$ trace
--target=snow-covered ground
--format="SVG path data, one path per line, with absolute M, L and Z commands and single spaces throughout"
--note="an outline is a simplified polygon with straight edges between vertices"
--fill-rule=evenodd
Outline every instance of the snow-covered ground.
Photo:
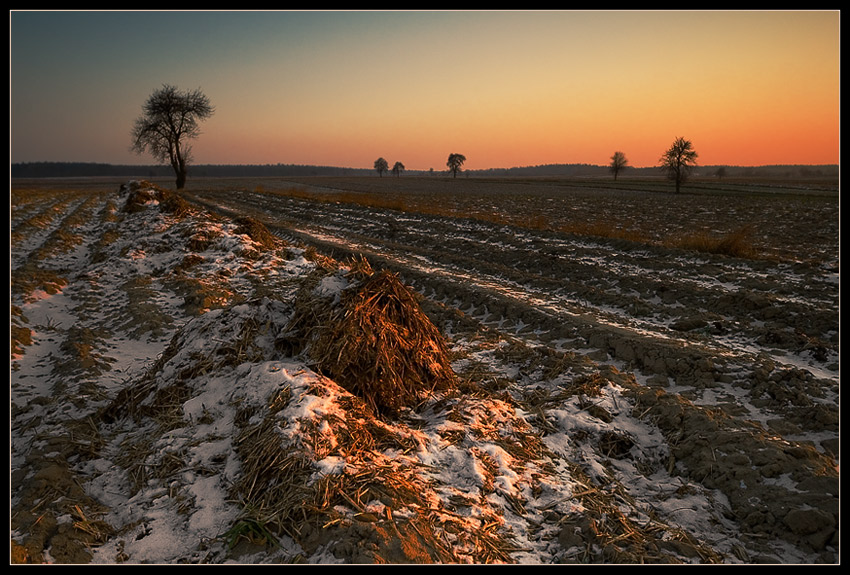
M 134 181 L 120 191 L 13 193 L 11 219 L 11 531 L 13 560 L 64 563 L 341 563 L 410 562 L 547 564 L 565 562 L 802 563 L 837 562 L 837 461 L 805 439 L 791 440 L 717 410 L 705 394 L 691 402 L 674 387 L 651 387 L 641 373 L 567 338 L 541 341 L 514 324 L 508 331 L 449 306 L 451 298 L 424 298 L 421 305 L 445 335 L 459 384 L 394 417 L 377 416 L 358 398 L 314 367 L 307 348 L 293 349 L 286 330 L 306 292 L 320 309 L 338 305 L 341 292 L 358 288 L 347 263 L 318 256 L 311 247 L 251 236 L 244 222 L 167 202 L 151 187 L 147 203 L 130 205 L 130 196 L 149 187 Z

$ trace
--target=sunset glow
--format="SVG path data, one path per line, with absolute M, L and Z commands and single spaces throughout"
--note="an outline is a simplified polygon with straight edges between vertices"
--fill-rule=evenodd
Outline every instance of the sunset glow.
M 195 164 L 309 164 L 370 168 L 379 155 L 410 170 L 444 169 L 448 153 L 464 153 L 468 170 L 559 163 L 606 164 L 614 151 L 623 150 L 631 166 L 651 166 L 677 136 L 692 140 L 702 165 L 831 164 L 839 163 L 840 17 L 839 11 L 668 12 L 664 11 L 439 12 L 15 12 L 11 12 L 10 137 L 12 162 L 59 161 L 149 164 L 152 158 L 129 152 L 129 132 L 146 98 L 163 83 L 204 91 L 217 110 L 193 145 Z

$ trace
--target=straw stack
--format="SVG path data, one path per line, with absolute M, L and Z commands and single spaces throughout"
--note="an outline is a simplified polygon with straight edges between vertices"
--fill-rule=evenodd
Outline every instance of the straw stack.
M 328 302 L 314 297 L 306 306 L 302 301 L 301 313 L 295 313 L 301 326 L 290 326 L 290 333 L 311 334 L 306 337 L 309 356 L 320 370 L 352 393 L 360 397 L 378 413 L 396 415 L 405 409 L 414 407 L 435 391 L 448 389 L 455 381 L 455 375 L 451 368 L 448 351 L 443 336 L 419 306 L 415 293 L 401 282 L 398 275 L 387 271 L 375 272 L 363 261 L 353 264 L 348 276 L 355 279 L 341 293 L 337 304 L 328 309 Z M 304 325 L 305 320 L 310 320 L 312 326 Z M 305 313 L 305 308 L 312 308 L 312 313 Z

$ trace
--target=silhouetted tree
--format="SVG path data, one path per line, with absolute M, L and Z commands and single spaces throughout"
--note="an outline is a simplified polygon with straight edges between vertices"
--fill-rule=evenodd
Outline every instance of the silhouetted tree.
M 136 120 L 131 134 L 133 142 L 131 149 L 140 155 L 147 149 L 157 161 L 170 164 L 176 175 L 176 189 L 184 188 L 187 175 L 187 167 L 191 160 L 191 149 L 187 141 L 195 138 L 200 134 L 199 121 L 207 119 L 213 115 L 214 109 L 209 100 L 200 90 L 181 92 L 175 87 L 170 85 L 164 85 L 149 97 L 143 106 L 143 115 Z
M 725 177 L 727 172 L 725 166 L 721 166 L 716 169 L 715 174 L 715 176 L 719 179 L 723 179 L 721 178 Z
M 618 173 L 626 168 L 628 163 L 624 153 L 620 151 L 616 151 L 611 157 L 611 162 L 609 165 L 609 169 L 613 173 L 615 181 L 617 179 Z
M 392 172 L 398 177 L 402 171 L 404 171 L 405 167 L 400 161 L 396 161 L 392 169 Z
M 447 165 L 449 169 L 452 173 L 455 178 L 457 174 L 460 169 L 462 165 L 466 160 L 465 155 L 460 154 L 451 153 L 448 158 Z
M 383 173 L 389 170 L 388 162 L 382 156 L 375 161 L 374 166 L 375 170 L 378 172 L 380 177 L 382 177 Z
M 659 160 L 659 164 L 669 179 L 675 182 L 676 193 L 679 193 L 681 184 L 686 180 L 692 169 L 696 166 L 697 152 L 694 150 L 691 142 L 683 138 L 679 137 L 674 142 L 668 150 L 663 154 Z

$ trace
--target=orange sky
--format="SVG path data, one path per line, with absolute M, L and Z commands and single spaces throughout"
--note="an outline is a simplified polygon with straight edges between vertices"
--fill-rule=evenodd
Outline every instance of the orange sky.
M 164 83 L 204 90 L 217 109 L 194 145 L 195 163 L 280 163 L 370 167 L 379 155 L 408 169 L 444 169 L 448 153 L 464 153 L 469 169 L 560 163 L 606 164 L 615 150 L 623 151 L 633 166 L 652 166 L 677 136 L 692 140 L 702 165 L 822 164 L 839 162 L 839 15 L 838 11 L 672 12 L 667 11 L 441 12 L 354 12 L 197 13 L 128 15 L 117 13 L 13 13 L 11 20 L 11 161 L 84 161 L 118 163 L 151 163 L 151 158 L 128 153 L 130 128 L 148 94 Z

